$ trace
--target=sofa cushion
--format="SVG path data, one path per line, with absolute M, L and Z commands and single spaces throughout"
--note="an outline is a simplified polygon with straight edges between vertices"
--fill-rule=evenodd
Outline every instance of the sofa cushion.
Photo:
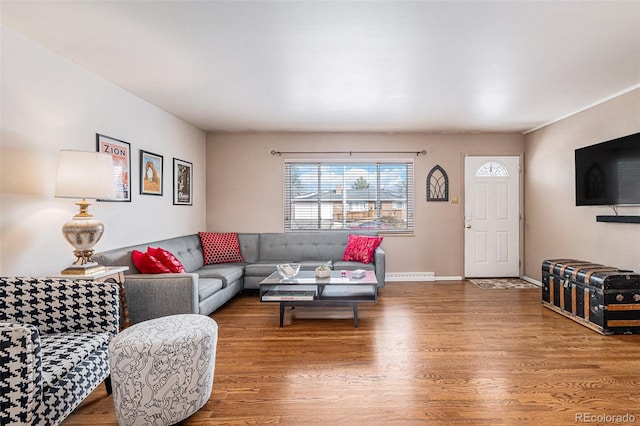
M 342 259 L 344 261 L 355 261 L 367 264 L 372 262 L 375 249 L 379 246 L 382 241 L 383 237 L 381 236 L 374 237 L 350 234 L 348 240 Z
M 189 235 L 120 248 L 94 254 L 93 259 L 101 265 L 110 266 L 129 266 L 129 271 L 125 272 L 126 275 L 140 273 L 133 262 L 132 255 L 133 250 L 145 252 L 149 246 L 156 247 L 161 247 L 173 253 L 181 262 L 184 266 L 187 272 L 192 272 L 203 266 L 204 261 L 200 239 L 197 234 Z
M 200 278 L 218 278 L 222 280 L 224 287 L 242 278 L 244 271 L 244 266 L 240 264 L 216 264 L 214 265 L 207 265 L 197 271 Z
M 156 248 L 148 247 L 147 252 L 149 254 L 157 259 L 173 273 L 187 273 L 183 265 L 177 257 L 171 252 L 160 247 Z
M 260 234 L 256 233 L 238 233 L 238 237 L 240 246 L 241 254 L 244 262 L 249 263 L 256 263 L 259 259 L 259 248 Z
M 277 261 L 289 259 L 294 259 L 300 261 L 305 260 L 324 261 L 333 260 L 342 258 L 347 241 L 348 234 L 341 232 L 310 233 L 304 232 L 299 233 L 264 233 L 260 235 L 260 261 Z
M 266 262 L 260 262 L 246 265 L 245 270 L 245 276 L 260 276 L 265 278 L 272 273 L 276 271 L 276 265 L 282 263 L 294 263 L 293 261 L 286 261 Z
M 365 264 L 361 262 L 351 261 L 343 261 L 339 260 L 334 262 L 333 269 L 336 270 L 354 270 L 358 269 L 371 270 L 375 270 L 375 267 L 373 263 Z
M 192 272 L 197 270 L 204 265 L 204 260 L 203 253 L 199 236 L 197 234 L 194 234 L 161 241 L 160 241 L 154 245 L 170 251 L 179 259 L 184 266 L 187 272 Z
M 42 374 L 44 387 L 49 388 L 63 378 L 83 360 L 100 348 L 106 348 L 109 342 L 110 335 L 107 333 L 76 333 L 67 333 L 45 334 L 41 335 Z
M 237 233 L 198 232 L 200 238 L 204 256 L 204 265 L 221 263 L 238 262 L 243 262 Z
M 161 261 L 154 256 L 148 253 L 144 253 L 137 250 L 132 250 L 132 258 L 137 270 L 144 274 L 170 273 L 171 271 L 168 267 L 164 265 Z
M 200 278 L 198 281 L 198 295 L 200 301 L 204 300 L 210 296 L 223 288 L 223 284 L 221 279 L 215 278 Z
M 300 270 L 314 270 L 318 267 L 327 263 L 327 261 L 319 260 L 301 260 L 294 263 L 299 263 L 301 266 Z

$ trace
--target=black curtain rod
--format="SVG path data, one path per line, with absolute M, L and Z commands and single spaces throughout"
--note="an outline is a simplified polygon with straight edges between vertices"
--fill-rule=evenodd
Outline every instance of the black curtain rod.
M 353 154 L 414 154 L 417 156 L 422 155 L 426 155 L 427 151 L 423 149 L 424 150 L 418 151 L 278 151 L 272 150 L 270 155 L 276 155 L 280 156 L 283 154 L 349 154 L 350 156 Z

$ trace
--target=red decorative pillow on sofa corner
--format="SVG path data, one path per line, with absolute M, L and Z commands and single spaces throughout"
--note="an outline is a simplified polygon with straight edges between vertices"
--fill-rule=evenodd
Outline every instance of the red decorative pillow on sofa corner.
M 203 250 L 205 265 L 221 263 L 225 263 L 244 262 L 241 254 L 239 241 L 237 233 L 226 233 L 204 232 L 198 232 Z
M 141 252 L 137 250 L 133 250 L 132 255 L 132 259 L 134 264 L 140 273 L 147 274 L 165 273 L 169 273 L 172 271 L 165 266 L 162 262 L 153 256 L 148 253 Z
M 148 247 L 147 249 L 147 253 L 157 259 L 173 273 L 185 273 L 187 272 L 180 260 L 171 252 L 160 247 L 156 248 Z
M 348 240 L 342 260 L 345 261 L 358 261 L 367 264 L 372 263 L 375 249 L 381 244 L 383 237 L 381 236 L 366 236 L 350 234 Z

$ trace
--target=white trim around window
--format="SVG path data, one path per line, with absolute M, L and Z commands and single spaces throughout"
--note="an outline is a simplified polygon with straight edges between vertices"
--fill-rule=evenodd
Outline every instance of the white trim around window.
M 414 162 L 410 159 L 352 160 L 284 160 L 284 227 L 286 232 L 315 231 L 351 231 L 355 230 L 391 233 L 414 233 L 414 226 L 415 193 L 414 188 Z

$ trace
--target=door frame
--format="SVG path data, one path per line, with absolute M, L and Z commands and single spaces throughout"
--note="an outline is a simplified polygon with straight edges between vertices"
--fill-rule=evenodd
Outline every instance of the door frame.
M 524 175 L 525 171 L 524 152 L 509 152 L 497 154 L 495 153 L 491 154 L 475 152 L 471 153 L 461 153 L 460 161 L 462 173 L 461 174 L 461 183 L 462 205 L 460 211 L 459 221 L 460 225 L 460 236 L 462 252 L 460 267 L 462 272 L 461 275 L 465 279 L 466 260 L 465 255 L 465 207 L 466 203 L 465 194 L 466 189 L 465 184 L 466 178 L 465 161 L 465 157 L 519 157 L 520 170 L 519 171 L 519 219 L 519 255 L 520 261 L 519 268 L 519 278 L 523 278 L 524 274 L 525 254 L 524 250 L 525 244 L 525 229 L 524 200 L 525 182 Z

